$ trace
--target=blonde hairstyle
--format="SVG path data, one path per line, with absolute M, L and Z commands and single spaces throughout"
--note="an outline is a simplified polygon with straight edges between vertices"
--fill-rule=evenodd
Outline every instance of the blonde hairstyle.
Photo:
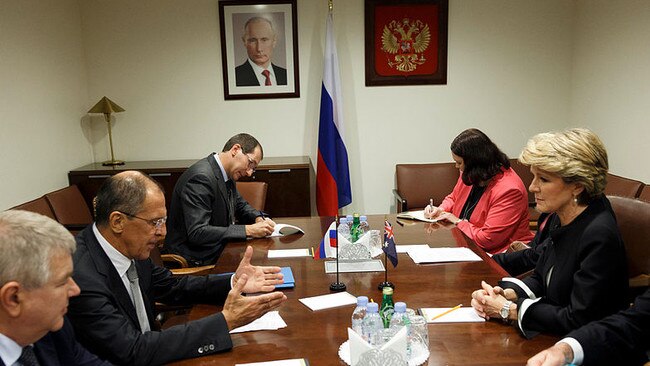
M 36 213 L 20 210 L 10 210 L 0 213 L 0 265 L 0 287 L 11 281 L 16 281 L 28 289 L 40 288 L 50 280 L 51 272 L 51 259 L 54 255 L 65 253 L 72 255 L 76 247 L 75 239 L 70 232 L 57 222 L 45 216 Z
M 584 190 L 577 198 L 579 204 L 588 204 L 590 200 L 602 194 L 607 183 L 608 161 L 607 153 L 604 145 L 598 136 L 590 130 L 582 128 L 573 128 L 565 131 L 542 133 L 537 135 L 530 139 L 519 157 L 521 163 L 558 175 L 567 183 L 578 183 L 583 186 Z

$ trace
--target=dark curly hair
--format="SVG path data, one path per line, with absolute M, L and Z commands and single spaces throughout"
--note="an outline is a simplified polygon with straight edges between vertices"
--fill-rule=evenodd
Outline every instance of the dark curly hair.
M 502 168 L 506 169 L 510 168 L 510 162 L 506 154 L 501 151 L 482 131 L 472 128 L 461 132 L 451 143 L 451 151 L 456 155 L 464 159 L 464 169 L 462 173 L 462 180 L 467 185 L 473 185 L 488 181 L 500 172 Z

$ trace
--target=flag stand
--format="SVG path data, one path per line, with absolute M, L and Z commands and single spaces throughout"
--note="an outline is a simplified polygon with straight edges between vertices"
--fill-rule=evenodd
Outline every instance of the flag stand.
M 393 289 L 395 289 L 395 285 L 391 282 L 388 281 L 388 274 L 387 276 L 388 270 L 387 260 L 387 256 L 384 252 L 384 256 L 385 276 L 385 280 L 378 285 L 378 289 L 382 292 L 384 287 L 389 287 Z
M 337 292 L 345 291 L 347 286 L 343 283 L 339 281 L 339 262 L 338 247 L 339 243 L 338 236 L 338 227 L 339 223 L 338 214 L 335 218 L 336 240 L 336 282 L 330 284 L 330 291 Z
M 393 289 L 394 291 L 395 287 L 396 286 L 392 283 L 388 281 L 388 269 L 387 260 L 388 256 L 387 256 L 386 252 L 384 252 L 384 256 L 385 276 L 385 280 L 378 285 L 378 289 L 382 292 L 384 287 L 389 287 Z M 386 230 L 384 227 L 384 238 L 386 238 Z M 387 244 L 386 240 L 384 240 L 384 242 L 383 246 L 386 246 Z M 386 223 L 386 217 L 385 215 L 384 220 Z

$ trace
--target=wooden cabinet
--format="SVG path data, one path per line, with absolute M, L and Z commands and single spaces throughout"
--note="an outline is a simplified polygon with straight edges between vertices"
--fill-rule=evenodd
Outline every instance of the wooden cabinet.
M 311 216 L 312 191 L 311 186 L 314 179 L 314 172 L 309 156 L 296 156 L 292 157 L 266 157 L 258 167 L 254 176 L 241 180 L 260 181 L 267 182 L 268 186 L 266 205 L 266 211 L 273 217 L 302 216 Z M 90 164 L 68 172 L 69 183 L 77 185 L 89 206 L 92 207 L 92 200 L 104 180 L 111 175 L 127 170 L 138 170 L 148 174 L 163 186 L 165 193 L 166 202 L 168 210 L 174 186 L 178 179 L 186 169 L 199 159 L 193 160 L 142 161 L 128 162 L 123 165 L 114 167 L 104 166 L 99 163 Z

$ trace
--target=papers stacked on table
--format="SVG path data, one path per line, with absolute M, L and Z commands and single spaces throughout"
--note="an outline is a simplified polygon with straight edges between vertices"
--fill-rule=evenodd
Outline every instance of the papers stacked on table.
M 481 261 L 481 258 L 471 250 L 465 247 L 454 247 L 450 248 L 426 248 L 415 250 L 409 250 L 408 253 L 416 264 L 424 263 L 458 262 L 465 261 Z

